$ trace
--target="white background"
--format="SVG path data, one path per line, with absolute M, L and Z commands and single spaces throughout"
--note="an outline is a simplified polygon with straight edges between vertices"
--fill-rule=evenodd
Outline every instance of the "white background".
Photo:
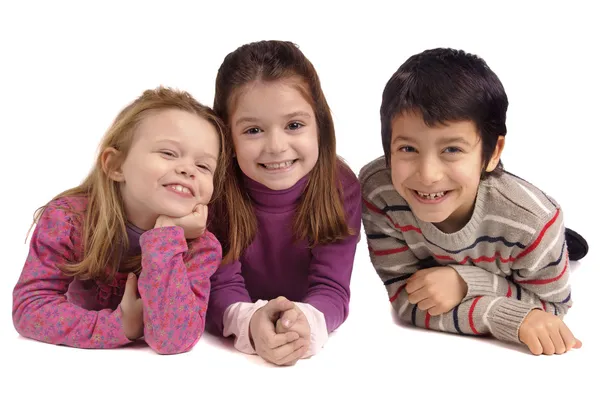
M 33 393 L 63 397 L 190 395 L 223 394 L 227 396 L 322 396 L 354 392 L 376 396 L 543 396 L 597 396 L 598 347 L 598 283 L 600 274 L 597 189 L 599 77 L 597 12 L 592 12 L 592 2 L 521 2 L 520 6 L 482 2 L 439 2 L 394 1 L 389 4 L 373 1 L 331 3 L 324 1 L 247 1 L 239 5 L 223 2 L 97 2 L 53 1 L 2 2 L 0 9 L 0 112 L 2 192 L 0 327 L 1 396 Z M 503 158 L 506 168 L 542 188 L 564 206 L 566 225 L 584 234 L 591 246 L 588 257 L 573 266 L 572 282 L 574 305 L 565 320 L 585 346 L 564 356 L 534 357 L 523 348 L 486 339 L 464 337 L 414 329 L 394 323 L 385 291 L 370 264 L 364 238 L 358 246 L 353 278 L 350 316 L 319 355 L 289 368 L 275 368 L 233 350 L 231 344 L 206 334 L 190 354 L 159 356 L 146 347 L 111 350 L 82 350 L 39 343 L 19 337 L 11 323 L 12 289 L 20 273 L 29 247 L 24 240 L 35 210 L 60 191 L 78 184 L 91 167 L 99 140 L 120 109 L 146 89 L 160 84 L 186 89 L 207 105 L 212 105 L 216 72 L 225 55 L 244 43 L 264 39 L 282 39 L 296 42 L 316 67 L 335 119 L 339 152 L 355 171 L 380 154 L 379 105 L 384 84 L 406 58 L 429 47 L 450 46 L 481 55 L 503 81 L 509 97 L 507 146 Z

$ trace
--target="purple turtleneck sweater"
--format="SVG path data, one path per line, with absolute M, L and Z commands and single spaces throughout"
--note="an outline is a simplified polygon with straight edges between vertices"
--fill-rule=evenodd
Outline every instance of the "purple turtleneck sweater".
M 350 282 L 356 248 L 360 236 L 361 220 L 361 199 L 359 182 L 351 170 L 340 166 L 338 174 L 343 186 L 343 199 L 347 224 L 356 233 L 344 240 L 310 249 L 306 240 L 295 241 L 293 231 L 293 219 L 308 177 L 304 177 L 289 189 L 274 191 L 255 181 L 245 177 L 245 187 L 253 202 L 258 227 L 255 239 L 243 253 L 238 261 L 221 265 L 212 277 L 207 319 L 219 334 L 223 332 L 223 319 L 225 312 L 230 305 L 239 302 L 251 303 L 260 299 L 268 300 L 283 296 L 292 301 L 308 303 L 324 314 L 328 333 L 336 329 L 347 319 L 350 295 Z

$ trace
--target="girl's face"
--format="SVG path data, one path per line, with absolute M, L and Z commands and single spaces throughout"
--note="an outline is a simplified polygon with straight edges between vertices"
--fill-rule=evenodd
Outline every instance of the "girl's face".
M 273 190 L 284 190 L 293 186 L 313 169 L 318 159 L 318 130 L 316 118 L 311 105 L 302 95 L 299 87 L 302 83 L 296 79 L 291 78 L 274 82 L 252 82 L 242 87 L 239 91 L 231 113 L 230 123 L 237 162 L 245 175 Z
M 163 215 L 177 218 L 190 214 L 197 204 L 208 204 L 213 194 L 213 176 L 217 166 L 220 146 L 219 137 L 215 127 L 208 121 L 194 114 L 180 110 L 170 109 L 151 114 L 145 118 L 136 130 L 131 148 L 121 166 L 109 176 L 120 183 L 127 219 L 138 227 L 146 230 L 153 228 L 158 216 Z

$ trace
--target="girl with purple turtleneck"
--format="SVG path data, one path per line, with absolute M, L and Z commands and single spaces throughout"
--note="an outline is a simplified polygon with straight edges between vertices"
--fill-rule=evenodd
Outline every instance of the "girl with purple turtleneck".
M 335 135 L 332 117 L 313 65 L 292 42 L 262 41 L 244 45 L 227 55 L 217 74 L 214 109 L 230 127 L 225 146 L 232 158 L 224 195 L 220 196 L 210 210 L 209 226 L 223 245 L 224 261 L 212 278 L 207 320 L 208 328 L 226 337 L 234 336 L 234 347 L 247 354 L 258 354 L 267 361 L 279 365 L 291 365 L 318 352 L 324 345 L 330 333 L 347 319 L 350 294 L 349 288 L 355 253 L 360 234 L 361 199 L 359 183 L 354 173 L 336 154 Z

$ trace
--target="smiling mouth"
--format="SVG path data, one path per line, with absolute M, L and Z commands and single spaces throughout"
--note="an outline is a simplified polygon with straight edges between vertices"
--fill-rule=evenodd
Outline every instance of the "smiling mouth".
M 260 166 L 268 170 L 276 170 L 285 169 L 290 167 L 298 160 L 296 159 L 293 160 L 276 163 L 259 163 Z
M 421 198 L 427 200 L 433 200 L 441 198 L 445 196 L 449 191 L 443 191 L 432 193 L 428 193 L 415 190 L 413 191 Z
M 177 192 L 190 195 L 193 196 L 193 195 L 192 191 L 188 188 L 179 184 L 168 184 L 170 185 L 165 185 L 166 188 L 174 191 Z

